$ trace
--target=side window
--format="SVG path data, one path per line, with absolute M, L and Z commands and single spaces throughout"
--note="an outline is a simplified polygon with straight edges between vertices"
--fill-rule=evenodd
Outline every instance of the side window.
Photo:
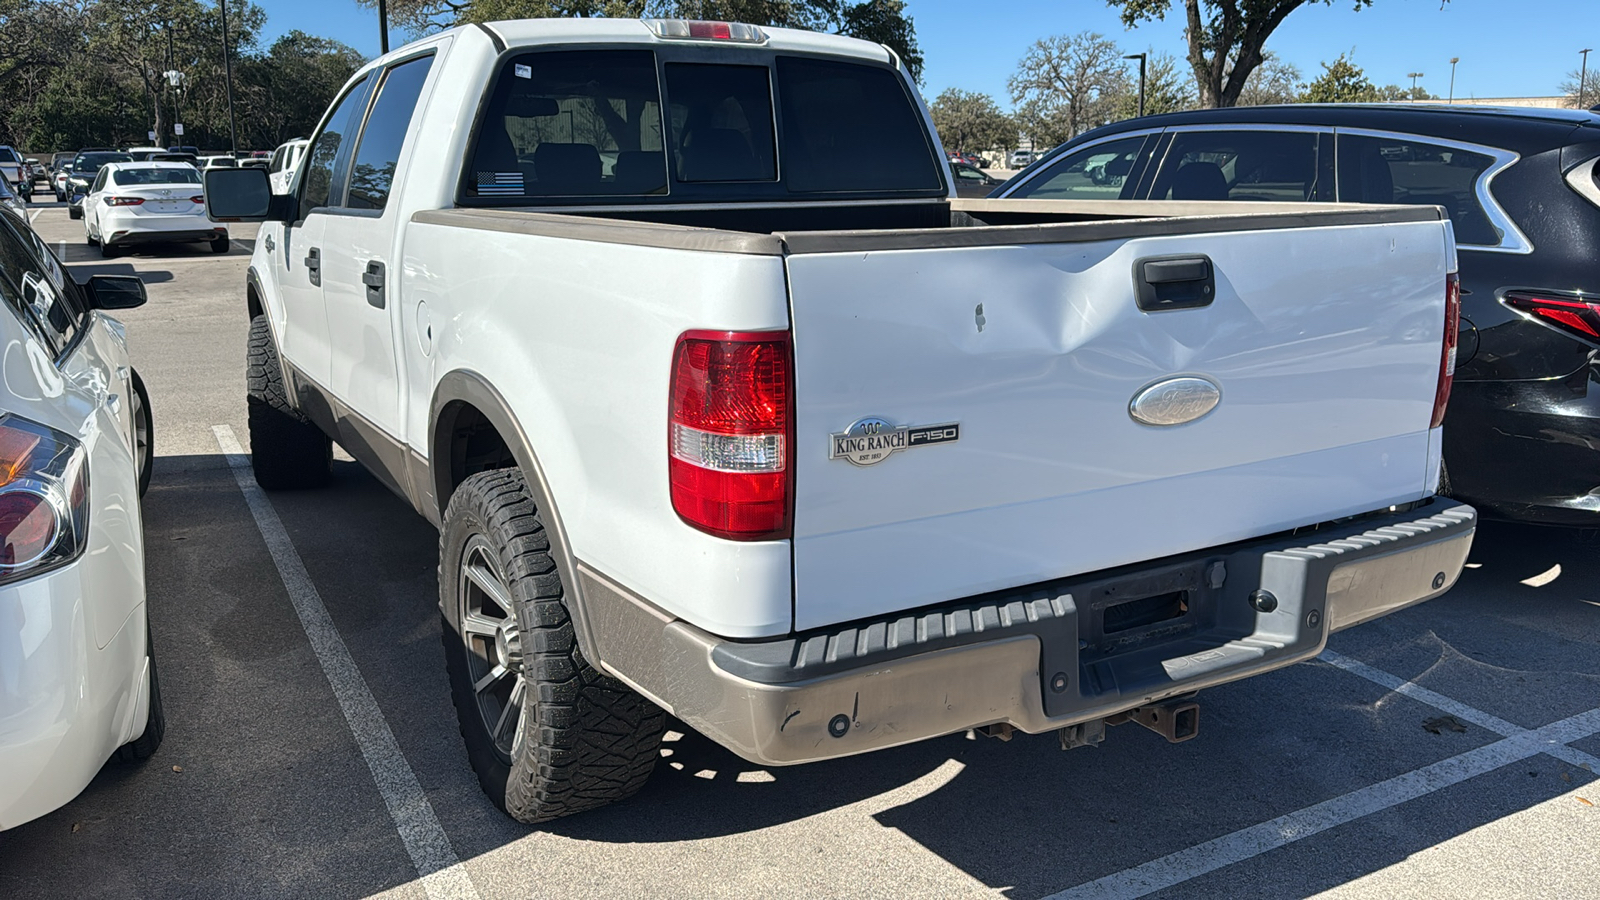
M 1318 199 L 1318 134 L 1311 132 L 1242 130 L 1176 133 L 1158 171 L 1149 199 L 1302 202 Z
M 665 70 L 675 177 L 680 182 L 733 182 L 774 181 L 777 177 L 772 96 L 768 69 L 763 66 L 690 64 L 667 64 Z
M 667 176 L 658 80 L 654 54 L 647 50 L 588 50 L 529 53 L 510 58 L 501 70 L 475 136 L 463 190 L 464 199 L 504 200 L 527 197 L 666 194 Z
M 284 168 L 287 155 L 285 147 L 280 147 L 272 153 L 269 165 L 269 174 L 275 174 L 281 172 Z
M 383 210 L 389 195 L 402 147 L 433 60 L 431 55 L 408 61 L 387 70 L 360 136 L 351 171 L 347 206 L 356 209 Z
M 109 176 L 109 171 L 103 168 L 97 176 L 90 190 L 91 193 L 97 193 L 103 190 Z
M 1087 200 L 1132 199 L 1135 185 L 1129 177 L 1135 167 L 1140 151 L 1148 138 L 1145 134 L 1096 144 L 1065 154 L 1040 173 L 1018 188 L 1010 197 L 1061 200 Z
M 77 334 L 81 320 L 81 309 L 77 301 L 76 287 L 69 282 L 65 273 L 54 257 L 31 232 L 25 236 L 8 223 L 0 224 L 0 276 L 4 281 L 6 299 L 23 319 L 35 327 L 54 358 L 58 359 Z
M 365 108 L 369 85 L 372 79 L 369 74 L 352 88 L 336 105 L 323 130 L 312 142 L 308 163 L 308 170 L 301 181 L 304 188 L 300 213 L 302 217 L 315 209 L 336 204 L 342 200 L 336 182 L 336 164 L 348 165 L 349 151 L 345 137 L 360 125 L 360 118 Z
M 785 186 L 792 192 L 912 191 L 943 193 L 946 184 L 922 118 L 899 73 L 885 67 L 780 55 L 775 62 L 782 115 L 782 147 Z
M 1350 202 L 1437 205 L 1449 212 L 1457 241 L 1462 245 L 1497 246 L 1504 236 L 1483 211 L 1476 185 L 1495 160 L 1489 155 L 1431 144 L 1402 137 L 1367 137 L 1341 134 L 1338 139 L 1337 159 L 1340 201 Z

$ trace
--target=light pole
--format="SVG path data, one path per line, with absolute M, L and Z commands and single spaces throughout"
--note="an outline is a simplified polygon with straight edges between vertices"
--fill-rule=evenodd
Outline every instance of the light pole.
M 222 36 L 226 89 L 229 112 L 230 136 L 230 145 L 232 154 L 237 157 L 237 144 L 231 64 L 227 27 L 227 0 L 219 0 L 222 18 Z
M 388 35 L 387 5 L 386 0 L 378 0 L 377 6 L 379 18 L 380 30 L 380 45 L 382 54 L 387 54 L 389 48 Z
M 1145 113 L 1146 71 L 1147 53 L 1125 55 L 1123 58 L 1129 60 L 1137 59 L 1139 63 L 1139 88 L 1137 116 L 1142 117 Z
M 1452 57 L 1449 61 L 1451 65 L 1451 72 L 1449 94 L 1448 104 L 1453 104 L 1453 89 L 1456 67 L 1460 57 Z
M 1592 52 L 1592 48 L 1580 50 L 1582 61 L 1580 69 L 1580 78 L 1578 84 L 1578 101 L 1577 106 L 1580 110 L 1585 108 L 1586 66 L 1588 53 Z
M 172 69 L 163 73 L 172 90 L 173 101 L 172 106 L 174 131 L 176 136 L 176 129 L 180 122 L 180 107 L 181 87 L 184 76 L 182 72 Z M 181 140 L 174 140 L 174 145 L 181 144 Z
M 1412 85 L 1411 94 L 1409 98 L 1409 102 L 1416 102 L 1416 83 L 1418 78 L 1423 77 L 1425 73 L 1417 72 L 1411 72 L 1406 76 L 1412 79 Z

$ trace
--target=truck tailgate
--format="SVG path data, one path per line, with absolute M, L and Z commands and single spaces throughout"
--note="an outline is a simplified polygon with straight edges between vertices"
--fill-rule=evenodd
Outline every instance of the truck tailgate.
M 1305 215 L 1283 227 L 1212 220 L 1150 220 L 1148 229 L 1080 226 L 786 236 L 796 374 L 795 627 L 801 630 L 1229 543 L 1419 499 L 1432 492 L 1430 419 L 1440 365 L 1447 273 L 1454 265 L 1447 224 L 1410 215 L 1377 222 Z M 1184 278 L 1201 255 L 1210 262 L 1214 285 L 1204 306 L 1144 312 L 1136 302 L 1135 272 Z M 1179 424 L 1144 424 L 1132 416 L 1136 398 L 1152 386 L 1164 388 L 1137 406 L 1146 419 L 1182 420 L 1204 410 L 1213 388 L 1221 398 L 1208 413 Z M 1176 267 L 1145 269 L 1151 257 L 1179 257 Z M 853 425 L 857 441 L 835 441 Z

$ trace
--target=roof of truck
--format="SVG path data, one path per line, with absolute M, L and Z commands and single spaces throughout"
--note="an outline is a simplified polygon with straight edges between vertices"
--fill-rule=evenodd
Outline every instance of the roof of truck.
M 643 19 L 602 18 L 573 18 L 569 19 L 530 19 L 492 22 L 482 26 L 496 35 L 508 46 L 557 43 L 634 43 L 680 45 L 692 43 L 706 46 L 735 48 L 754 47 L 777 50 L 823 53 L 867 59 L 879 62 L 892 61 L 889 51 L 882 45 L 858 39 L 795 29 L 758 26 L 768 39 L 760 44 L 734 43 L 728 41 L 665 39 L 657 36 Z

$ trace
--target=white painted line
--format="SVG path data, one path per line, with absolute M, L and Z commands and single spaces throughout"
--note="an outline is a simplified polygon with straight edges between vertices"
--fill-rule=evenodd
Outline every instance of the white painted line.
M 1470 722 L 1505 736 L 1519 734 L 1527 729 L 1456 701 L 1331 650 L 1325 649 L 1319 656 L 1320 660 L 1401 694 L 1450 714 L 1463 721 Z
M 1412 800 L 1600 732 L 1600 708 L 1543 727 L 1518 734 L 1331 799 L 1050 896 L 1047 900 L 1079 900 L 1083 898 L 1137 898 L 1177 885 L 1232 864 L 1244 861 L 1319 833 Z
M 36 208 L 29 215 L 28 223 L 32 224 L 43 210 L 43 208 Z
M 67 241 L 64 239 L 59 242 L 58 260 L 66 261 L 66 253 Z
M 1399 677 L 1333 651 L 1325 649 L 1318 659 L 1410 698 L 1450 714 L 1461 720 L 1475 724 L 1505 736 L 1510 736 L 1526 733 L 1527 729 L 1429 690 Z M 1545 750 L 1547 754 L 1573 765 L 1583 767 L 1600 775 L 1600 758 L 1574 748 L 1558 745 Z
M 428 896 L 434 900 L 477 900 L 478 894 L 465 867 L 459 861 L 431 805 L 339 633 L 273 506 L 254 480 L 249 461 L 230 426 L 217 424 L 212 429 L 260 532 L 306 634 Z

